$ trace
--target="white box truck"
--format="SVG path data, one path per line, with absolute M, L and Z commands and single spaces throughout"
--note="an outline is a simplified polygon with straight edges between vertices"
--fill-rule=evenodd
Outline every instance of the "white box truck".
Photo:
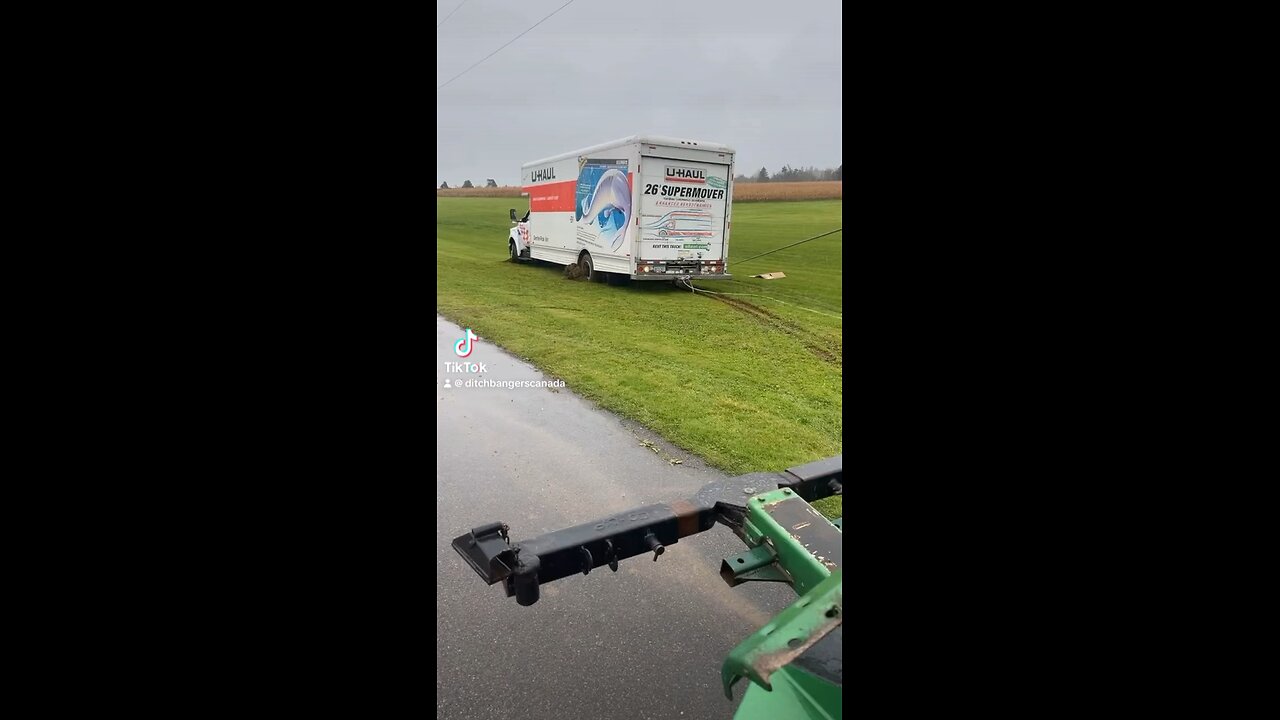
M 647 136 L 635 136 L 523 164 L 522 187 L 530 206 L 522 220 L 512 208 L 508 251 L 513 261 L 536 259 L 564 265 L 578 263 L 583 276 L 593 281 L 618 280 L 725 279 L 730 277 L 726 266 L 730 233 L 734 151 L 726 146 L 714 143 Z

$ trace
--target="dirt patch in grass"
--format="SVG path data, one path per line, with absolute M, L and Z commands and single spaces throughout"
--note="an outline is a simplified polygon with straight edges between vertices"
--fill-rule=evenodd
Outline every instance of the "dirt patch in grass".
M 798 343 L 820 359 L 842 367 L 842 346 L 825 347 L 814 341 L 809 332 L 798 324 L 775 314 L 766 309 L 745 301 L 724 295 L 709 295 L 713 298 L 728 305 L 736 310 L 743 312 L 764 324 L 795 339 Z

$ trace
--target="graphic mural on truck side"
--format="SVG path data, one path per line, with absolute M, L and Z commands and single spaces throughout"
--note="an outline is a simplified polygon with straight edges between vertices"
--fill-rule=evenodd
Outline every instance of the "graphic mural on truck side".
M 632 216 L 630 185 L 628 181 L 628 161 L 624 159 L 596 159 L 580 158 L 580 168 L 576 190 L 575 214 L 578 240 L 587 245 L 615 252 L 624 244 L 628 230 L 628 222 Z

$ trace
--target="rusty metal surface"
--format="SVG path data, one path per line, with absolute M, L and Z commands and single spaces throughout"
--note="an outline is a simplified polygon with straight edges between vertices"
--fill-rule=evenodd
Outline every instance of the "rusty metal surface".
M 842 644 L 843 630 L 842 625 L 833 630 L 798 656 L 793 662 L 793 666 L 798 666 L 820 678 L 837 685 L 842 685 L 843 672 L 842 659 Z
M 698 507 L 686 499 L 670 503 L 670 508 L 677 517 L 678 536 L 687 537 L 699 532 Z
M 842 532 L 812 507 L 803 502 L 784 501 L 764 505 L 765 512 L 792 537 L 831 572 L 842 566 Z
M 748 678 L 767 690 L 771 690 L 770 677 L 780 668 L 792 662 L 842 625 L 842 570 L 837 570 L 807 594 L 802 597 L 731 651 L 722 668 L 722 680 L 726 696 L 732 698 L 732 686 L 741 678 Z

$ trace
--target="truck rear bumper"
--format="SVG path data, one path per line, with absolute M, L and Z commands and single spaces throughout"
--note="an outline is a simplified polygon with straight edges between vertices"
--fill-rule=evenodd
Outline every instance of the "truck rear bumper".
M 691 280 L 718 280 L 731 279 L 733 276 L 727 273 L 715 274 L 693 274 L 671 273 L 645 273 L 641 274 L 631 274 L 630 278 L 634 280 L 654 280 L 658 281 L 665 280 L 669 281 L 681 278 L 685 278 Z

